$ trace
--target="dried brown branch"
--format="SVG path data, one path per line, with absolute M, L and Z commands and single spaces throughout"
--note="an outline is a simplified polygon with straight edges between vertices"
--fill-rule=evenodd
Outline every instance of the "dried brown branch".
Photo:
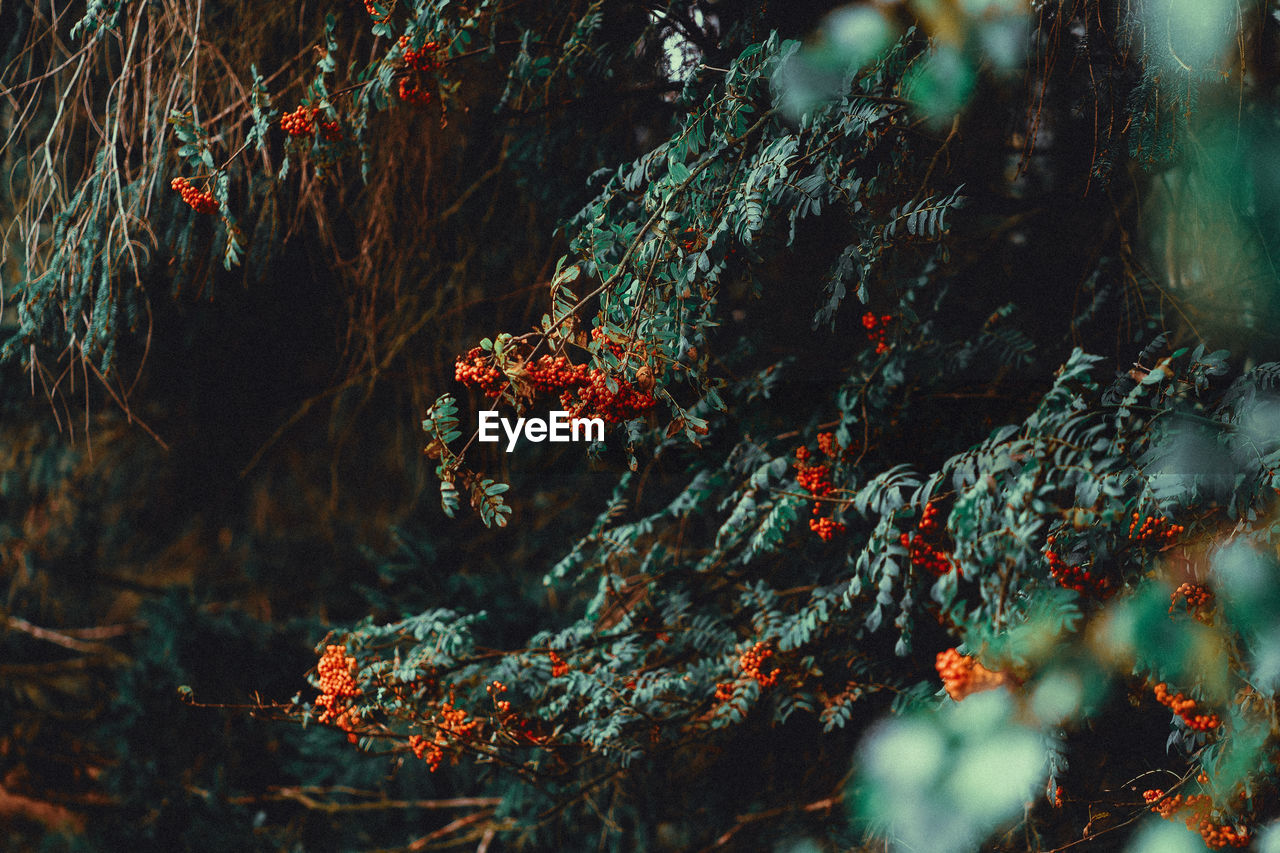
M 227 802 L 237 805 L 250 805 L 276 801 L 288 801 L 295 802 L 311 810 L 329 813 L 416 809 L 431 810 L 442 810 L 460 808 L 492 809 L 501 803 L 501 798 L 491 797 L 463 797 L 447 799 L 428 799 L 412 800 L 382 799 L 360 802 L 339 802 L 318 798 L 324 794 L 339 792 L 339 789 L 292 787 L 278 787 L 264 794 L 240 796 L 228 798 Z M 188 790 L 200 796 L 213 796 L 209 791 L 193 786 L 188 786 Z
M 10 615 L 5 617 L 5 624 L 8 629 L 21 632 L 40 640 L 52 643 L 67 649 L 85 654 L 100 656 L 110 659 L 125 659 L 125 655 L 112 647 L 99 643 L 82 640 L 61 631 L 40 627 L 22 618 Z
M 830 811 L 840 802 L 841 797 L 834 796 L 800 806 L 783 806 L 737 817 L 735 825 L 725 832 L 706 848 L 704 852 L 725 846 L 733 837 L 740 830 L 752 824 L 790 814 Z

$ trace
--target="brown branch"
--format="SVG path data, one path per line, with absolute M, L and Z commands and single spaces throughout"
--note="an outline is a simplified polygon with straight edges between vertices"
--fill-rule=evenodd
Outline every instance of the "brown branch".
M 99 655 L 109 658 L 126 658 L 120 651 L 104 644 L 84 641 L 61 631 L 40 627 L 22 618 L 10 615 L 5 618 L 6 628 L 24 633 L 37 639 L 52 643 L 76 652 L 92 655 Z
M 0 676 L 12 678 L 33 678 L 59 672 L 80 671 L 87 670 L 96 665 L 101 665 L 103 661 L 85 657 L 78 657 L 64 660 L 25 664 L 0 664 Z M 121 656 L 108 662 L 114 664 L 121 664 L 127 662 L 127 658 Z
M 11 818 L 17 817 L 41 823 L 51 830 L 57 830 L 81 832 L 84 827 L 83 817 L 59 805 L 8 792 L 0 787 L 0 818 L 4 818 L 7 824 Z
M 346 803 L 321 800 L 311 795 L 325 789 L 306 789 L 299 787 L 278 787 L 263 795 L 250 795 L 226 798 L 226 802 L 236 805 L 248 805 L 274 801 L 292 801 L 302 805 L 308 809 L 328 813 L 413 809 L 440 810 L 456 808 L 470 808 L 493 809 L 502 802 L 500 797 L 464 797 L 445 799 L 399 800 L 391 799 Z M 211 792 L 194 786 L 187 786 L 188 791 L 206 797 L 214 796 Z
M 784 806 L 737 817 L 736 824 L 724 833 L 708 847 L 704 848 L 704 852 L 722 847 L 728 843 L 737 832 L 750 824 L 797 812 L 807 812 L 828 811 L 841 801 L 841 796 L 833 796 L 801 806 Z
M 493 810 L 489 809 L 474 813 L 468 816 L 456 819 L 443 827 L 411 843 L 406 849 L 410 851 L 419 851 L 425 849 L 431 841 L 446 836 L 480 820 L 491 816 Z

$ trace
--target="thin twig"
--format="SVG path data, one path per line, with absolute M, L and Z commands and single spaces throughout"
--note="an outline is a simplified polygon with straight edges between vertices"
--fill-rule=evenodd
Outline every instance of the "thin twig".
M 38 639 L 58 645 L 64 648 L 86 654 L 103 656 L 109 658 L 126 658 L 123 653 L 109 646 L 99 643 L 84 641 L 57 630 L 40 627 L 22 618 L 10 615 L 6 617 L 5 624 L 8 629 L 18 631 Z

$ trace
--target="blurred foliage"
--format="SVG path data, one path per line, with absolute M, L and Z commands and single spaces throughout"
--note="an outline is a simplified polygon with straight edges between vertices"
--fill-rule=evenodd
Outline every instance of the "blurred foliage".
M 7 579 L 0 815 L 15 846 L 59 850 L 773 849 L 1052 850 L 1088 840 L 1135 851 L 1274 844 L 1280 797 L 1276 776 L 1280 352 L 1275 335 L 1277 10 L 1262 0 L 1106 0 L 754 4 L 732 0 L 363 3 L 363 7 L 91 3 L 66 9 L 31 1 L 0 6 L 5 235 L 0 263 L 0 564 Z M 483 407 L 530 418 L 559 407 L 610 421 L 603 443 L 484 445 L 471 434 Z

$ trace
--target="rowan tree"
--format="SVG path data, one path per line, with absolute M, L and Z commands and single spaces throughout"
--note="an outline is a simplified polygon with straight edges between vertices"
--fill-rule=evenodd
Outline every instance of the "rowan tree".
M 67 12 L 28 2 L 1 11 L 15 33 L 4 58 L 8 228 L 4 327 L 9 435 L 0 554 L 11 580 L 7 643 L 35 658 L 6 699 L 15 715 L 2 750 L 28 819 L 96 845 L 358 849 L 774 849 L 1055 850 L 1092 840 L 1133 851 L 1274 845 L 1280 595 L 1275 311 L 1275 3 L 1238 0 L 805 4 L 422 2 L 206 9 L 169 0 L 144 7 L 95 2 Z M 603 441 L 486 443 L 475 432 L 486 409 L 508 418 L 600 418 Z M 87 755 L 69 777 L 31 773 L 39 754 Z M 62 704 L 92 732 L 50 720 Z M 217 718 L 225 733 L 186 741 Z

